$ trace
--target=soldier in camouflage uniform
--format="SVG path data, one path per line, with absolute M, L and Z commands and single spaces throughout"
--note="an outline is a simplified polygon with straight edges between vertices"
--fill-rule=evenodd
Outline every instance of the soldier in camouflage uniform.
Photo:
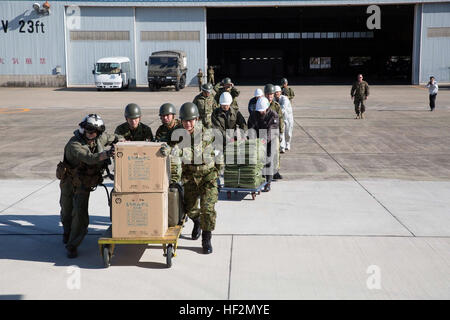
M 182 105 L 180 109 L 180 118 L 185 131 L 183 141 L 173 148 L 167 147 L 166 151 L 162 150 L 163 154 L 170 154 L 179 156 L 182 160 L 182 180 L 184 184 L 184 204 L 187 215 L 194 221 L 194 227 L 192 231 L 192 239 L 197 240 L 202 234 L 202 247 L 205 254 L 212 253 L 213 249 L 211 244 L 212 232 L 215 228 L 216 218 L 215 204 L 218 200 L 218 195 L 217 182 L 218 172 L 223 168 L 223 159 L 216 164 L 214 148 L 213 147 L 214 137 L 211 130 L 203 127 L 202 123 L 198 121 L 199 113 L 195 104 L 188 102 Z M 198 207 L 198 199 L 200 196 L 200 210 Z
M 124 114 L 126 122 L 120 125 L 115 129 L 115 133 L 124 137 L 128 141 L 153 141 L 153 134 L 151 128 L 141 122 L 142 113 L 141 109 L 136 103 L 131 103 L 126 106 Z
M 90 192 L 103 182 L 102 175 L 107 160 L 114 154 L 111 150 L 106 151 L 105 146 L 112 146 L 116 141 L 123 140 L 121 136 L 104 132 L 105 128 L 103 121 L 97 114 L 89 114 L 79 125 L 79 129 L 74 131 L 74 135 L 65 146 L 64 151 L 64 161 L 58 165 L 57 172 L 57 176 L 60 180 L 60 191 L 61 221 L 64 229 L 63 242 L 65 243 L 69 258 L 75 258 L 77 255 L 77 248 L 81 243 L 88 231 L 89 219 L 88 209 Z
M 369 95 L 369 86 L 367 82 L 363 80 L 363 76 L 360 73 L 357 77 L 357 81 L 355 82 L 354 83 L 351 89 L 351 97 L 354 101 L 355 111 L 356 115 L 355 119 L 364 119 L 365 105 L 364 103 L 367 99 Z
M 212 113 L 218 106 L 214 98 L 211 94 L 213 88 L 211 84 L 207 82 L 207 84 L 202 85 L 202 92 L 194 98 L 193 102 L 197 107 L 200 115 L 199 120 L 201 120 L 204 127 L 208 128 L 212 127 L 211 117 Z
M 172 132 L 178 129 L 182 129 L 181 121 L 175 118 L 176 110 L 172 103 L 164 103 L 159 110 L 159 114 L 162 124 L 157 130 L 155 136 L 155 142 L 166 142 L 169 146 L 173 147 L 178 141 L 172 141 Z M 171 176 L 170 183 L 179 183 L 181 180 L 181 172 L 182 174 L 181 162 L 179 158 L 170 156 L 171 170 Z
M 288 81 L 286 78 L 282 78 L 281 81 L 282 96 L 283 95 L 284 95 L 288 97 L 290 101 L 290 102 L 292 106 L 292 101 L 295 96 L 295 94 L 291 87 L 290 89 L 288 86 Z
M 232 101 L 231 107 L 238 110 L 239 108 L 236 97 L 237 99 L 238 95 L 239 97 L 240 91 L 235 88 L 230 78 L 227 77 L 222 80 L 222 82 L 218 83 L 214 86 L 214 91 L 216 92 L 215 99 L 217 104 L 219 104 L 219 100 L 222 93 L 225 92 L 229 92 L 233 99 L 233 103 Z
M 280 166 L 280 144 L 282 137 L 284 134 L 285 125 L 284 124 L 284 119 L 282 109 L 280 105 L 274 98 L 275 90 L 275 86 L 272 84 L 266 84 L 264 88 L 264 93 L 270 104 L 269 108 L 278 114 L 279 124 L 279 140 L 276 141 L 277 145 L 277 151 L 276 149 L 277 154 L 276 156 L 277 162 L 276 166 L 277 172 L 274 174 L 273 179 L 283 179 L 279 172 Z

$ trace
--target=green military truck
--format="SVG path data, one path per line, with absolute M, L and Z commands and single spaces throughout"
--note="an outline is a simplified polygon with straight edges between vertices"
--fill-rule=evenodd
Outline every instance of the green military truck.
M 144 63 L 148 66 L 148 82 L 150 91 L 158 90 L 162 87 L 171 86 L 171 85 L 175 86 L 175 90 L 178 91 L 184 88 L 186 84 L 187 62 L 186 52 L 181 51 L 158 51 L 152 53 L 148 60 Z

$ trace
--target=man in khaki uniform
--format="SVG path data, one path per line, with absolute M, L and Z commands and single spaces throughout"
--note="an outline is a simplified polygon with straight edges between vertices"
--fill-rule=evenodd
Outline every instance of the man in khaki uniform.
M 211 85 L 215 85 L 214 72 L 214 70 L 212 66 L 209 66 L 208 73 L 208 81 Z
M 211 128 L 212 125 L 211 120 L 211 116 L 213 112 L 217 107 L 217 103 L 211 93 L 213 88 L 210 83 L 205 83 L 207 84 L 202 85 L 202 92 L 194 98 L 193 103 L 197 106 L 199 113 L 199 120 L 201 120 L 203 124 L 206 128 Z
M 213 89 L 216 92 L 215 99 L 218 105 L 219 104 L 219 100 L 222 93 L 226 92 L 230 93 L 233 99 L 233 101 L 231 105 L 232 108 L 239 109 L 238 103 L 236 98 L 239 96 L 240 92 L 234 85 L 229 77 L 223 79 L 220 83 L 216 84 Z
M 202 69 L 199 69 L 198 74 L 197 72 L 198 83 L 199 91 L 201 91 L 201 89 L 203 82 L 203 74 Z
M 286 78 L 282 78 L 281 81 L 282 96 L 283 95 L 284 95 L 288 97 L 290 101 L 291 105 L 292 105 L 293 98 L 295 97 L 295 94 L 292 88 L 288 87 L 288 81 Z
M 274 84 L 266 84 L 264 88 L 264 93 L 270 104 L 268 108 L 277 113 L 279 122 L 279 140 L 276 141 L 277 145 L 277 153 L 276 158 L 277 162 L 276 167 L 277 172 L 273 175 L 273 179 L 283 179 L 279 172 L 280 166 L 280 144 L 283 134 L 284 136 L 284 131 L 285 127 L 283 114 L 282 109 L 280 105 L 274 98 L 275 92 L 276 92 Z
M 360 73 L 357 77 L 357 81 L 355 82 L 354 83 L 351 89 L 351 98 L 353 99 L 354 103 L 356 116 L 355 119 L 364 119 L 365 105 L 364 103 L 367 99 L 369 95 L 369 86 L 367 82 L 363 80 L 363 76 Z

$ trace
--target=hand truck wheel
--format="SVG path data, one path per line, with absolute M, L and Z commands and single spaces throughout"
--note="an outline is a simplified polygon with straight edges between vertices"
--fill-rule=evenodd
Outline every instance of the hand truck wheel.
M 174 245 L 171 244 L 167 245 L 166 254 L 166 263 L 168 268 L 170 268 L 172 265 L 173 250 L 173 246 Z

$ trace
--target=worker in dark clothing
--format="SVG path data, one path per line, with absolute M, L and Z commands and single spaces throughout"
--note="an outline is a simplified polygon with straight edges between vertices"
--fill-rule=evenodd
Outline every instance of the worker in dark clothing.
M 249 139 L 256 138 L 263 139 L 266 144 L 266 149 L 267 159 L 263 174 L 265 175 L 267 184 L 262 191 L 266 192 L 270 191 L 270 185 L 274 174 L 277 170 L 277 153 L 279 134 L 279 118 L 277 113 L 273 110 L 269 108 L 270 104 L 268 99 L 264 97 L 260 97 L 257 102 L 255 111 L 250 116 L 248 122 L 248 133 Z

